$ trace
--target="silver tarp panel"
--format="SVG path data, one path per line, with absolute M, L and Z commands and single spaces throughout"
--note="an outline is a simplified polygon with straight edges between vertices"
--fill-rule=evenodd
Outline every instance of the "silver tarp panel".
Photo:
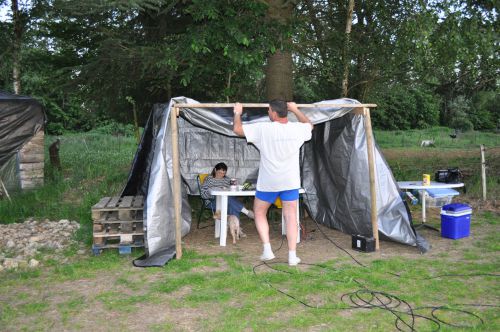
M 321 107 L 321 103 L 355 104 L 360 102 L 350 99 L 317 102 L 318 108 L 301 109 L 315 125 L 312 140 L 303 145 L 301 165 L 303 186 L 306 190 L 303 201 L 311 217 L 319 223 L 352 234 L 371 235 L 369 177 L 365 133 L 362 116 L 350 114 L 351 108 Z M 137 266 L 165 265 L 175 252 L 175 223 L 173 209 L 170 110 L 175 103 L 195 104 L 199 102 L 183 97 L 172 98 L 168 105 L 156 105 L 146 127 L 123 195 L 143 194 L 147 196 L 144 214 L 147 231 L 148 254 L 134 262 Z M 237 178 L 240 184 L 246 181 L 255 182 L 258 174 L 259 151 L 244 139 L 236 136 L 232 131 L 233 112 L 230 108 L 210 109 L 194 108 L 181 110 L 178 120 L 179 130 L 179 147 L 182 182 L 182 235 L 189 233 L 191 222 L 190 207 L 187 198 L 188 194 L 199 195 L 195 177 L 200 173 L 209 173 L 215 164 L 222 161 L 228 165 L 228 176 Z M 417 245 L 417 236 L 411 225 L 411 218 L 400 195 L 392 174 L 380 151 L 376 148 L 377 201 L 379 230 L 382 235 L 389 239 L 413 246 Z M 268 120 L 266 109 L 245 109 L 242 120 L 245 124 Z M 288 120 L 297 121 L 291 113 Z
M 34 99 L 26 96 L 15 95 L 0 91 L 0 167 L 9 161 L 15 153 L 37 133 L 43 126 L 45 120 L 45 116 L 41 104 Z

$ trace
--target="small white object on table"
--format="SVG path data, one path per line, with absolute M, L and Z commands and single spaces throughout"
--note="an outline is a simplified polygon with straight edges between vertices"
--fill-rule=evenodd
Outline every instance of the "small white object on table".
M 398 181 L 397 183 L 400 189 L 413 190 L 419 190 L 422 204 L 422 222 L 425 223 L 426 221 L 426 209 L 425 198 L 427 194 L 426 189 L 449 189 L 463 187 L 465 183 L 444 183 L 431 181 L 429 185 L 423 185 L 422 181 Z
M 216 196 L 216 211 L 221 211 L 221 215 L 220 219 L 216 219 L 215 228 L 215 238 L 220 238 L 220 246 L 226 246 L 227 232 L 227 219 L 228 197 L 231 196 L 255 196 L 256 190 L 244 190 L 241 185 L 237 186 L 236 190 L 228 187 L 218 188 L 214 188 L 209 191 L 210 195 Z M 300 241 L 300 229 L 299 208 L 299 204 L 297 204 L 297 224 L 298 228 L 297 243 L 301 242 Z M 282 234 L 285 235 L 286 233 L 286 226 L 284 218 L 282 213 Z M 305 193 L 304 189 L 300 188 L 298 193 Z

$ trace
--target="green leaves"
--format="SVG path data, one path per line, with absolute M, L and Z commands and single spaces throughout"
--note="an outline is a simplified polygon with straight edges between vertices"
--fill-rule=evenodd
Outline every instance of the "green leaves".
M 98 119 L 109 118 L 124 122 L 132 122 L 128 96 L 135 100 L 140 120 L 144 120 L 155 102 L 166 102 L 171 96 L 184 95 L 201 100 L 264 100 L 264 68 L 269 63 L 266 58 L 280 51 L 293 53 L 294 98 L 301 103 L 340 97 L 344 62 L 349 72 L 348 97 L 389 106 L 388 100 L 393 100 L 401 109 L 380 108 L 376 111 L 399 115 L 376 124 L 391 123 L 387 128 L 418 128 L 433 124 L 437 118 L 445 125 L 451 120 L 446 106 L 459 95 L 472 104 L 467 116 L 475 128 L 494 128 L 499 120 L 493 107 L 475 106 L 476 101 L 484 105 L 482 93 L 498 93 L 498 68 L 497 15 L 490 0 L 475 2 L 463 0 L 419 2 L 406 0 L 395 2 L 356 1 L 348 53 L 343 51 L 347 42 L 345 33 L 346 7 L 344 2 L 322 1 L 283 2 L 286 6 L 277 6 L 281 1 L 239 0 L 230 1 L 210 0 L 94 0 L 82 1 L 36 0 L 31 7 L 24 7 L 27 21 L 21 53 L 23 93 L 37 97 L 43 101 L 49 118 L 48 128 L 57 132 L 90 128 Z M 0 45 L 7 45 L 0 50 L 0 88 L 12 91 L 12 23 L 0 21 Z M 283 7 L 293 13 L 290 20 L 282 20 L 280 14 Z

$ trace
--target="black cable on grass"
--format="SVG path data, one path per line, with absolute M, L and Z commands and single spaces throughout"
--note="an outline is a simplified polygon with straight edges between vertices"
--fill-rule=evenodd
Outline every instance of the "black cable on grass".
M 431 314 L 434 319 L 441 323 L 452 327 L 461 328 L 473 328 L 477 325 L 463 325 L 453 324 L 437 317 L 436 311 L 441 310 L 445 310 L 464 313 L 465 314 L 478 319 L 480 321 L 480 325 L 484 324 L 484 322 L 482 318 L 475 314 L 469 311 L 457 309 L 450 308 L 443 306 L 439 306 L 441 307 L 436 307 L 432 308 Z
M 363 288 L 354 292 L 343 294 L 341 298 L 342 303 L 348 306 L 347 308 L 329 307 L 322 307 L 314 306 L 276 287 L 267 279 L 264 281 L 273 289 L 310 309 L 333 310 L 366 309 L 378 309 L 388 311 L 396 317 L 394 324 L 396 329 L 403 332 L 410 331 L 417 331 L 415 325 L 417 319 L 422 319 L 433 323 L 436 327 L 431 331 L 439 331 L 442 325 L 461 328 L 473 328 L 478 325 L 459 325 L 448 322 L 438 317 L 436 312 L 440 310 L 445 310 L 463 313 L 479 320 L 479 325 L 485 324 L 483 319 L 470 311 L 451 308 L 447 306 L 430 306 L 413 308 L 409 303 L 392 294 L 367 289 L 362 283 L 353 278 L 352 281 L 356 282 L 359 286 Z M 415 280 L 428 280 L 438 278 L 451 277 L 491 276 L 496 277 L 500 276 L 497 274 L 482 273 L 478 274 L 448 274 L 425 278 L 409 278 Z M 290 274 L 296 274 L 294 273 L 271 266 L 280 262 L 267 263 L 269 262 L 263 262 L 253 267 L 253 274 L 257 275 L 256 269 L 263 266 L 278 272 Z M 332 240 L 322 231 L 317 222 L 313 219 L 317 227 L 326 239 L 349 256 L 360 266 L 368 268 L 356 259 L 346 250 L 338 245 Z M 455 306 L 496 307 L 500 307 L 496 305 L 468 304 L 455 304 Z M 304 263 L 302 261 L 299 265 L 315 266 L 330 270 L 335 270 L 325 265 Z M 416 310 L 431 309 L 431 317 L 415 313 Z M 280 246 L 275 252 L 279 251 L 283 245 L 285 236 L 282 236 L 282 240 Z M 399 274 L 388 272 L 388 274 L 402 278 Z M 409 322 L 404 320 L 405 316 L 410 318 Z M 406 307 L 406 310 L 398 309 L 402 306 Z M 346 281 L 333 279 L 333 281 L 340 282 Z M 309 201 L 307 193 L 306 194 L 307 200 Z M 349 299 L 350 303 L 345 300 Z
M 310 309 L 325 310 L 377 309 L 390 312 L 395 317 L 394 326 L 399 331 L 417 331 L 416 324 L 418 320 L 425 320 L 436 326 L 431 331 L 439 331 L 442 325 L 461 328 L 472 328 L 484 324 L 484 320 L 477 315 L 467 310 L 452 308 L 448 306 L 437 306 L 413 307 L 406 301 L 394 295 L 385 292 L 375 291 L 368 289 L 360 282 L 354 278 L 350 279 L 363 288 L 350 293 L 346 293 L 341 296 L 341 302 L 347 307 L 326 306 L 318 307 L 296 297 L 276 287 L 266 278 L 265 283 L 271 288 L 277 292 Z M 438 316 L 439 310 L 444 310 L 461 313 L 470 316 L 479 322 L 475 325 L 471 324 L 456 324 L 446 321 Z M 291 271 L 280 269 L 273 265 L 287 262 L 263 262 L 253 267 L 253 273 L 258 276 L 257 269 L 263 266 L 275 271 L 292 275 L 297 273 Z M 496 305 L 468 304 L 455 304 L 452 306 L 496 307 L 500 307 Z M 336 270 L 328 266 L 317 264 L 299 263 L 302 265 L 319 267 L 326 270 Z M 428 316 L 416 312 L 425 309 L 430 309 L 432 315 Z M 345 283 L 345 280 L 333 279 L 331 280 L 340 283 Z

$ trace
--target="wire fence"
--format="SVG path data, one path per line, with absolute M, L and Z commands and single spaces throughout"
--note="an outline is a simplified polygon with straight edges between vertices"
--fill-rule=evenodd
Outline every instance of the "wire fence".
M 482 198 L 482 178 L 481 180 L 482 166 L 480 147 L 469 147 L 452 151 L 448 151 L 440 149 L 432 149 L 432 153 L 425 149 L 415 150 L 410 150 L 397 153 L 392 149 L 383 149 L 384 154 L 395 177 L 399 181 L 421 179 L 423 174 L 430 174 L 433 180 L 438 170 L 446 170 L 452 168 L 458 168 L 463 176 L 463 181 L 467 188 L 467 195 L 472 198 Z M 485 147 L 485 166 L 487 194 L 487 199 L 496 199 L 500 198 L 500 147 Z
M 376 140 L 379 145 L 385 148 L 399 148 L 417 148 L 423 146 L 423 141 L 427 141 L 428 146 L 440 149 L 450 150 L 457 149 L 473 149 L 482 144 L 488 147 L 500 147 L 500 134 L 491 132 L 479 132 L 473 131 L 462 133 L 456 133 L 453 129 L 442 127 L 436 127 L 425 130 L 408 130 L 386 131 L 375 131 L 374 134 Z

